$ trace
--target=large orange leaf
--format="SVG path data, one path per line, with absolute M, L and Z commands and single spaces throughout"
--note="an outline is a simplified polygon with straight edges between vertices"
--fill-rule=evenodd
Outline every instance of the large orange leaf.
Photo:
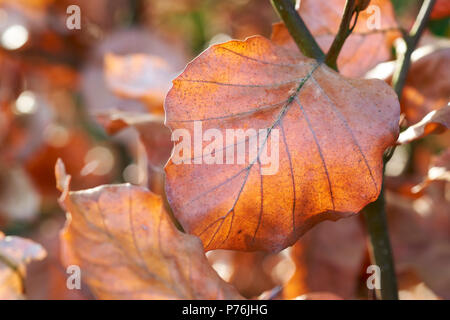
M 183 73 L 173 81 L 173 86 L 166 99 L 166 123 L 172 130 L 185 129 L 193 138 L 195 120 L 201 120 L 203 130 L 216 129 L 226 138 L 226 129 L 270 129 L 260 136 L 260 147 L 257 156 L 250 158 L 249 147 L 245 149 L 245 164 L 199 164 L 198 145 L 183 157 L 188 163 L 173 162 L 185 141 L 179 141 L 166 167 L 166 189 L 168 198 L 175 215 L 187 231 L 197 235 L 202 239 L 206 249 L 222 248 L 244 250 L 279 250 L 294 243 L 298 237 L 318 222 L 328 219 L 336 220 L 358 211 L 378 196 L 381 185 L 383 150 L 395 142 L 398 135 L 399 105 L 396 95 L 387 84 L 379 80 L 355 80 L 344 78 L 326 66 L 303 56 L 296 50 L 292 51 L 276 45 L 262 37 L 256 36 L 243 41 L 232 41 L 211 47 L 189 64 Z M 201 150 L 210 161 L 213 154 L 220 161 L 229 150 L 255 139 L 255 134 L 235 139 L 216 150 L 207 145 L 213 143 L 202 141 Z M 278 170 L 271 176 L 262 153 L 265 148 L 279 154 Z
M 379 63 L 389 59 L 391 55 L 390 50 L 393 40 L 400 34 L 396 31 L 398 27 L 391 2 L 388 0 L 371 0 L 369 7 L 359 13 L 358 20 L 356 25 L 352 33 L 346 41 L 342 49 L 337 62 L 339 70 L 343 75 L 351 77 L 361 77 L 368 71 L 374 67 Z M 314 36 L 321 48 L 327 53 L 338 31 L 345 5 L 346 0 L 301 0 L 297 10 Z M 273 26 L 272 40 L 281 45 L 296 49 L 296 46 L 284 24 L 280 22 Z
M 128 185 L 107 185 L 88 190 L 73 192 L 69 191 L 70 177 L 66 175 L 62 161 L 58 161 L 55 169 L 58 187 L 62 191 L 61 202 L 68 212 L 68 223 L 62 233 L 62 258 L 65 265 L 78 265 L 81 269 L 82 277 L 97 297 L 105 299 L 237 299 L 241 297 L 229 284 L 225 283 L 209 265 L 206 258 L 200 241 L 194 236 L 184 234 L 177 230 L 163 207 L 162 199 L 144 188 Z

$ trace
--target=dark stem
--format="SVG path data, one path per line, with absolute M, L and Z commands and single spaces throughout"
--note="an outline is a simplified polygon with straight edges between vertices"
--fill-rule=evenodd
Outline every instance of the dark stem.
M 404 87 L 411 62 L 411 54 L 415 49 L 427 24 L 431 12 L 436 0 L 425 0 L 422 6 L 413 26 L 408 34 L 404 35 L 403 39 L 398 40 L 401 42 L 397 46 L 397 55 L 398 55 L 396 67 L 392 81 L 392 86 L 400 98 Z
M 295 9 L 294 4 L 292 0 L 271 0 L 272 5 L 286 26 L 289 32 L 302 53 L 308 57 L 313 58 L 320 61 L 324 60 L 325 56 L 323 52 L 308 29 L 303 20 Z
M 355 7 L 355 0 L 347 0 L 346 3 L 343 16 L 340 24 L 338 32 L 326 56 L 325 61 L 327 65 L 337 71 L 337 59 L 344 44 L 346 39 L 350 35 L 353 27 L 349 24 L 353 23 L 352 22 L 352 18 L 356 12 Z M 356 23 L 357 15 L 354 22 L 354 26 Z
M 363 210 L 369 235 L 371 246 L 371 253 L 372 261 L 381 268 L 381 289 L 376 291 L 377 299 L 389 299 L 394 300 L 398 299 L 398 290 L 387 225 L 387 221 L 385 207 L 384 188 L 383 185 L 380 194 L 376 201 L 366 206 Z M 416 47 L 428 21 L 435 0 L 425 0 L 410 32 L 404 36 L 403 40 L 397 48 L 397 60 L 396 69 L 393 77 L 392 86 L 400 99 L 411 62 L 411 55 Z M 384 159 L 384 164 L 387 163 L 393 154 L 395 147 L 389 150 Z
M 380 268 L 380 280 L 381 288 L 376 290 L 376 297 L 380 300 L 398 300 L 398 290 L 395 269 L 388 231 L 387 221 L 385 208 L 384 187 L 382 187 L 380 194 L 376 201 L 366 206 L 363 211 L 366 223 L 367 232 L 369 233 L 371 262 Z

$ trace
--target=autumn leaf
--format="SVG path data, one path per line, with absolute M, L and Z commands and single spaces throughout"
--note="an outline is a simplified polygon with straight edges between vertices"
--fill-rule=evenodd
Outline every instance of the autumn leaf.
M 273 253 L 262 252 L 262 251 L 249 252 L 226 250 L 209 251 L 207 257 L 213 268 L 217 270 L 223 279 L 234 286 L 243 297 L 252 298 L 258 297 L 258 299 L 267 300 L 274 294 L 280 293 L 282 287 L 289 279 L 292 275 L 295 267 L 287 252 Z
M 425 188 L 429 186 L 433 181 L 438 181 L 440 180 L 450 182 L 450 149 L 447 149 L 437 156 L 433 157 L 426 177 L 421 183 L 417 185 L 412 188 L 412 192 L 417 193 L 421 192 Z
M 0 231 L 0 300 L 9 300 L 24 299 L 24 281 L 26 270 L 26 264 L 34 260 L 43 260 L 46 256 L 46 252 L 40 245 L 30 240 L 14 236 L 6 236 Z
M 55 168 L 58 187 L 62 193 L 60 201 L 68 213 L 68 222 L 61 235 L 62 247 L 62 260 L 65 265 L 78 265 L 81 269 L 83 279 L 98 298 L 105 299 L 240 299 L 240 295 L 229 285 L 223 281 L 209 265 L 203 251 L 201 243 L 195 236 L 187 235 L 177 230 L 163 207 L 161 198 L 141 187 L 137 187 L 127 184 L 102 186 L 92 189 L 74 192 L 69 190 L 70 176 L 66 175 L 62 161 L 58 161 Z
M 389 59 L 391 55 L 390 50 L 394 39 L 399 36 L 398 27 L 391 2 L 387 0 L 372 0 L 365 10 L 359 12 L 357 22 L 351 34 L 346 41 L 340 53 L 337 63 L 340 73 L 349 77 L 361 77 L 378 64 Z M 322 49 L 327 53 L 338 31 L 345 5 L 346 0 L 302 0 L 297 10 Z M 273 25 L 272 39 L 275 43 L 298 50 L 287 29 L 282 22 Z M 363 7 L 368 4 L 363 2 L 359 4 Z
M 179 140 L 166 167 L 166 188 L 168 199 L 176 217 L 187 231 L 200 237 L 206 249 L 267 250 L 277 251 L 293 244 L 297 238 L 318 222 L 329 219 L 335 220 L 357 212 L 378 196 L 381 187 L 382 155 L 386 147 L 394 143 L 398 135 L 399 105 L 395 93 L 387 84 L 379 80 L 353 80 L 345 78 L 324 65 L 301 55 L 298 50 L 292 51 L 278 46 L 259 35 L 243 41 L 232 41 L 211 47 L 189 64 L 183 73 L 173 81 L 173 87 L 166 97 L 166 123 L 173 131 L 188 132 L 191 137 L 195 135 L 194 128 L 200 120 L 203 130 L 216 129 L 225 138 L 227 129 L 252 129 L 266 133 L 260 135 L 260 148 L 253 158 L 245 148 L 245 162 L 225 164 L 223 151 L 233 149 L 257 136 L 250 133 L 239 136 L 219 147 L 213 148 L 203 141 L 188 152 L 184 149 L 186 136 Z M 268 162 L 266 157 L 261 156 L 264 149 L 269 149 L 274 161 L 279 153 L 279 161 Z M 208 162 L 215 157 L 216 163 L 202 165 L 202 149 Z M 271 169 L 277 173 L 268 174 Z
M 450 104 L 445 107 L 431 112 L 424 117 L 421 121 L 410 127 L 400 134 L 397 143 L 402 144 L 409 143 L 413 141 L 424 137 L 430 134 L 437 133 L 441 133 L 445 131 L 450 128 Z
M 150 111 L 161 113 L 163 112 L 162 107 L 165 96 L 170 87 L 170 81 L 176 76 L 176 72 L 162 57 L 142 54 L 136 54 L 121 56 L 109 53 L 105 56 L 104 63 L 105 76 L 108 87 L 117 95 L 121 97 L 141 100 L 147 105 Z
M 405 85 L 400 102 L 402 111 L 406 115 L 406 119 L 411 123 L 415 123 L 419 121 L 432 111 L 447 105 L 449 101 L 450 93 L 450 81 L 448 75 L 450 72 L 450 43 L 443 44 L 444 48 L 429 46 L 418 49 L 413 56 L 412 64 L 406 80 Z
M 439 296 L 445 299 L 450 299 L 450 273 L 448 268 L 450 261 L 450 236 L 448 230 L 450 230 L 449 207 L 449 202 L 445 195 L 445 189 L 437 183 L 427 189 L 427 193 L 419 199 L 413 201 L 408 198 L 387 193 L 387 206 L 389 230 L 397 273 L 412 271 L 416 273 L 421 281 Z
M 170 156 L 173 144 L 170 131 L 164 124 L 164 119 L 163 115 L 145 113 L 131 112 L 112 111 L 97 114 L 97 120 L 109 134 L 113 135 L 128 127 L 132 127 L 136 129 L 139 134 L 140 139 L 144 146 L 147 152 L 147 156 L 150 163 L 156 170 L 158 170 L 165 165 Z
M 354 299 L 357 295 L 358 286 L 366 249 L 364 230 L 358 216 L 347 219 L 343 219 L 335 223 L 327 222 L 319 224 L 298 241 L 291 249 L 291 256 L 296 266 L 296 270 L 293 276 L 283 289 L 284 299 L 291 299 L 312 292 L 328 292 L 339 296 L 345 299 Z

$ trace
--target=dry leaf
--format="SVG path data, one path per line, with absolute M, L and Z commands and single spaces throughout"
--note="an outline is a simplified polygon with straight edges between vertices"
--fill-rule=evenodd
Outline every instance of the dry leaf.
M 225 250 L 219 250 L 209 251 L 207 255 L 209 261 L 213 267 L 223 279 L 234 286 L 243 297 L 252 298 L 257 297 L 264 300 L 263 297 L 271 296 L 273 288 L 280 288 L 274 291 L 281 291 L 280 289 L 290 278 L 294 272 L 295 266 L 290 258 L 287 249 L 277 254 L 258 251 L 253 252 L 249 252 Z
M 424 188 L 428 187 L 431 182 L 440 180 L 450 182 L 450 149 L 447 149 L 439 155 L 434 157 L 431 162 L 430 168 L 429 168 L 427 176 L 424 181 L 417 185 L 412 188 L 412 192 L 417 193 L 421 192 Z
M 160 57 L 141 54 L 137 54 L 121 56 L 112 54 L 107 54 L 104 61 L 105 65 L 105 75 L 107 83 L 110 89 L 117 95 L 124 98 L 138 99 L 144 102 L 148 107 L 149 111 L 163 113 L 162 105 L 166 94 L 170 87 L 170 81 L 175 77 L 176 73 L 166 61 Z
M 409 72 L 402 95 L 401 102 L 402 112 L 406 114 L 406 119 L 411 123 L 419 122 L 423 118 L 430 112 L 448 104 L 450 96 L 450 62 L 450 43 L 446 43 L 447 48 L 441 48 L 434 50 L 430 47 L 425 47 L 422 51 L 417 53 L 418 59 L 414 59 Z M 427 54 L 423 54 L 427 50 L 431 50 Z
M 352 33 L 345 42 L 338 59 L 337 64 L 340 72 L 344 75 L 350 77 L 361 77 L 368 71 L 381 62 L 386 61 L 390 58 L 391 54 L 390 50 L 394 39 L 400 34 L 396 31 L 398 27 L 395 17 L 391 1 L 387 0 L 372 0 L 368 8 L 360 12 L 357 23 Z M 346 0 L 301 0 L 298 11 L 321 48 L 327 52 L 338 31 L 345 5 Z M 273 26 L 272 40 L 278 44 L 298 50 L 287 29 L 283 23 L 278 23 Z
M 26 265 L 33 260 L 43 260 L 46 256 L 46 252 L 40 245 L 30 240 L 14 236 L 6 236 L 0 232 L 0 300 L 9 300 L 24 299 L 24 279 L 26 271 Z
M 97 120 L 109 134 L 115 134 L 124 129 L 130 126 L 134 128 L 138 131 L 140 139 L 144 146 L 147 152 L 147 156 L 150 163 L 155 169 L 163 167 L 166 163 L 170 156 L 173 145 L 170 131 L 164 124 L 164 116 L 154 114 L 113 111 L 97 114 Z
M 172 130 L 185 129 L 193 138 L 195 126 L 200 120 L 204 131 L 217 128 L 222 137 L 226 137 L 226 129 L 269 129 L 261 137 L 257 155 L 250 157 L 249 148 L 245 148 L 245 163 L 239 164 L 196 164 L 191 162 L 202 162 L 202 149 L 209 160 L 213 157 L 220 162 L 229 150 L 240 144 L 247 145 L 247 140 L 256 140 L 256 135 L 232 139 L 215 150 L 202 141 L 201 150 L 195 146 L 181 159 L 191 163 L 174 163 L 174 158 L 187 141 L 179 141 L 166 167 L 166 189 L 169 201 L 176 217 L 188 232 L 199 236 L 208 250 L 218 248 L 242 250 L 280 250 L 294 243 L 297 238 L 318 222 L 329 219 L 335 220 L 359 211 L 368 203 L 376 199 L 380 191 L 382 171 L 382 155 L 386 147 L 394 143 L 398 135 L 399 107 L 396 95 L 387 84 L 379 80 L 353 80 L 344 78 L 324 65 L 304 57 L 297 51 L 290 51 L 276 45 L 262 37 L 256 36 L 243 41 L 232 41 L 211 47 L 193 61 L 176 80 L 166 99 L 166 123 Z M 279 153 L 279 167 L 275 160 L 269 169 L 261 155 L 265 145 L 275 157 Z M 269 175 L 271 169 L 277 173 Z
M 298 296 L 312 292 L 328 292 L 339 296 L 345 299 L 353 299 L 357 297 L 358 285 L 361 281 L 360 276 L 365 256 L 366 246 L 366 238 L 359 217 L 354 217 L 347 219 L 343 219 L 334 223 L 330 222 L 325 222 L 318 225 L 309 232 L 292 247 L 291 256 L 297 268 L 294 275 L 283 289 L 285 299 L 292 299 Z
M 450 102 L 447 106 L 437 110 L 435 110 L 426 115 L 421 121 L 410 127 L 400 134 L 397 143 L 402 144 L 409 143 L 413 141 L 424 137 L 430 134 L 437 133 L 442 133 L 450 128 Z
M 209 265 L 200 242 L 196 237 L 184 234 L 177 230 L 164 209 L 161 198 L 153 194 L 144 188 L 128 185 L 107 185 L 88 190 L 73 192 L 69 190 L 70 176 L 66 175 L 62 161 L 58 161 L 55 168 L 59 188 L 62 192 L 60 201 L 68 212 L 68 223 L 61 235 L 62 245 L 62 258 L 65 265 L 78 265 L 81 269 L 83 279 L 97 297 L 104 299 L 237 299 L 241 298 L 234 288 L 224 282 Z
M 397 273 L 402 273 L 406 271 L 414 271 L 420 280 L 428 287 L 439 296 L 448 300 L 450 296 L 450 236 L 449 201 L 445 197 L 445 192 L 441 185 L 436 183 L 426 189 L 427 193 L 422 197 L 413 201 L 409 198 L 396 195 L 386 192 L 389 231 Z

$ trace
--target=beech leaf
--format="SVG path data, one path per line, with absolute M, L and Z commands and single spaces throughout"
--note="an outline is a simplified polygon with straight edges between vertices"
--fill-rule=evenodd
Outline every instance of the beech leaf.
M 139 134 L 139 136 L 141 141 L 145 147 L 150 165 L 158 171 L 165 165 L 170 156 L 173 144 L 170 138 L 170 131 L 164 124 L 164 118 L 162 115 L 146 113 L 132 112 L 124 112 L 116 110 L 115 111 L 105 112 L 97 114 L 97 121 L 101 124 L 108 134 L 113 135 L 128 127 L 134 127 Z
M 194 128 L 200 120 L 203 130 L 216 129 L 225 137 L 228 129 L 252 129 L 266 131 L 256 157 L 242 164 L 237 162 L 205 164 L 196 154 L 195 137 L 194 146 L 182 160 L 174 162 L 174 158 L 186 141 L 179 140 L 166 167 L 166 193 L 175 215 L 185 229 L 201 238 L 207 250 L 219 248 L 242 250 L 280 250 L 294 243 L 297 238 L 318 222 L 329 219 L 335 220 L 355 213 L 377 198 L 380 191 L 382 172 L 382 155 L 386 147 L 395 143 L 398 135 L 399 103 L 394 91 L 382 80 L 357 80 L 344 78 L 326 66 L 304 56 L 297 50 L 287 50 L 260 36 L 255 36 L 243 41 L 231 41 L 211 47 L 190 63 L 181 75 L 174 80 L 165 102 L 166 124 L 173 130 L 180 129 L 188 132 L 191 137 L 195 135 Z M 205 156 L 215 154 L 216 158 L 255 138 L 251 134 L 225 143 L 223 148 L 204 148 L 210 144 L 203 141 L 201 146 Z M 266 166 L 261 155 L 265 145 L 275 157 L 279 153 L 278 169 L 275 174 L 264 174 Z M 249 148 L 245 148 L 246 159 L 250 159 Z
M 450 96 L 450 79 L 448 76 L 450 73 L 450 41 L 446 41 L 439 45 L 431 45 L 420 48 L 416 50 L 413 56 L 411 67 L 408 73 L 401 99 L 401 104 L 402 112 L 406 114 L 406 119 L 411 123 L 415 123 L 419 121 L 430 112 L 448 104 Z
M 426 177 L 421 183 L 413 187 L 412 190 L 413 193 L 418 193 L 427 187 L 434 181 L 440 181 L 438 180 L 450 182 L 450 149 L 447 149 L 440 154 L 433 157 Z
M 163 103 L 165 95 L 169 89 L 171 80 L 177 74 L 165 60 L 157 56 L 141 54 L 136 54 L 121 56 L 110 53 L 106 55 L 104 60 L 105 68 L 105 76 L 108 87 L 117 95 L 121 97 L 141 100 L 147 105 L 150 111 L 157 112 L 162 112 L 161 107 Z
M 413 141 L 424 137 L 430 134 L 436 133 L 440 133 L 444 132 L 450 128 L 450 104 L 438 110 L 435 110 L 426 115 L 421 121 L 410 127 L 400 134 L 397 143 L 402 144 L 409 143 Z
M 60 200 L 68 213 L 68 222 L 61 235 L 62 247 L 62 260 L 65 265 L 76 265 L 80 267 L 83 279 L 98 298 L 107 299 L 237 299 L 241 298 L 234 288 L 222 280 L 207 262 L 201 243 L 195 236 L 185 234 L 177 230 L 163 207 L 161 198 L 144 188 L 127 184 L 102 186 L 92 189 L 74 192 L 69 190 L 70 178 L 66 173 L 62 161 L 58 160 L 55 169 L 58 187 L 62 193 Z
M 24 281 L 26 264 L 34 260 L 43 260 L 46 256 L 46 252 L 42 247 L 42 246 L 30 240 L 15 236 L 6 236 L 0 231 L 0 300 L 9 300 L 24 299 Z

